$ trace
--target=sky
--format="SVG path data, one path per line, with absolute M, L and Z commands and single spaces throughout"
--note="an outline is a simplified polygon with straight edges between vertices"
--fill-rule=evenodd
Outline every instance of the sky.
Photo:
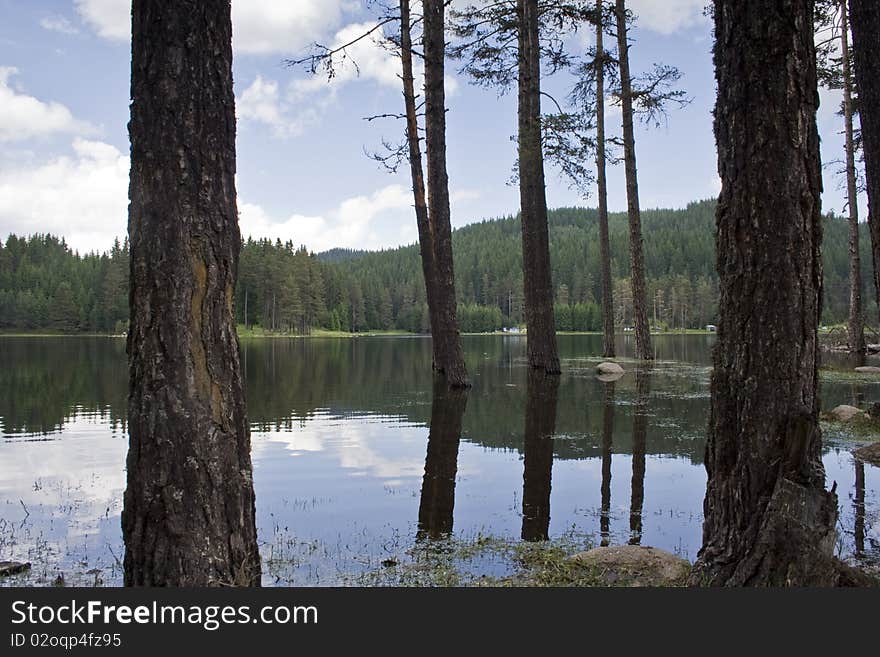
M 350 53 L 359 66 L 343 68 L 333 81 L 285 66 L 284 60 L 302 54 L 312 43 L 339 44 L 362 32 L 371 19 L 364 0 L 232 0 L 235 95 L 237 117 L 237 190 L 242 234 L 303 244 L 315 252 L 331 248 L 384 249 L 417 241 L 408 166 L 391 175 L 364 154 L 403 137 L 403 125 L 393 120 L 366 122 L 363 117 L 403 111 L 397 59 L 368 41 Z M 104 251 L 126 235 L 129 161 L 130 0 L 0 0 L 0 237 L 48 232 L 62 237 L 78 252 Z M 627 5 L 639 16 L 631 34 L 632 71 L 644 71 L 659 62 L 679 67 L 691 104 L 671 112 L 665 125 L 637 127 L 636 138 L 641 206 L 680 208 L 693 201 L 716 196 L 720 190 L 711 117 L 715 87 L 711 56 L 711 25 L 703 15 L 704 0 L 630 0 Z M 454 227 L 518 212 L 518 190 L 509 184 L 515 154 L 516 96 L 472 86 L 451 61 L 447 64 L 448 160 Z M 838 95 L 822 91 L 818 118 L 825 163 L 843 158 L 843 140 Z M 584 199 L 548 167 L 547 194 L 549 206 L 595 206 L 595 193 Z M 824 211 L 843 211 L 845 197 L 834 165 L 825 168 Z M 609 206 L 612 211 L 626 210 L 623 166 L 609 168 Z M 611 135 L 619 133 L 620 110 L 612 107 L 607 118 Z M 550 79 L 544 85 L 553 93 L 561 92 L 566 81 Z M 584 48 L 590 37 L 584 35 L 573 41 L 574 48 Z

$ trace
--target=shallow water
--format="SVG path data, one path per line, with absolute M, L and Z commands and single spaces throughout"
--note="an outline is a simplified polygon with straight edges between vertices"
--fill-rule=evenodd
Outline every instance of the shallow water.
M 466 337 L 463 344 L 475 387 L 466 396 L 434 394 L 430 369 L 430 342 L 425 338 L 292 339 L 248 340 L 241 343 L 252 433 L 258 526 L 266 584 L 339 584 L 390 559 L 400 560 L 418 539 L 452 535 L 466 540 L 485 535 L 532 540 L 574 533 L 593 545 L 629 543 L 658 546 L 693 560 L 699 548 L 706 477 L 703 465 L 712 336 L 657 336 L 657 361 L 650 371 L 630 371 L 612 386 L 598 381 L 593 373 L 601 348 L 601 336 L 559 336 L 564 373 L 556 386 L 526 375 L 524 337 Z M 61 572 L 68 583 L 120 584 L 122 548 L 120 517 L 126 447 L 125 418 L 127 376 L 123 341 L 106 338 L 0 338 L 0 558 L 33 561 L 30 583 L 50 583 Z M 837 481 L 841 512 L 838 553 L 876 562 L 880 556 L 880 470 L 866 465 L 859 474 L 846 441 L 835 435 L 823 457 L 829 482 Z M 880 397 L 880 384 L 836 380 L 822 384 L 823 407 Z M 620 337 L 619 353 L 632 355 L 631 336 Z

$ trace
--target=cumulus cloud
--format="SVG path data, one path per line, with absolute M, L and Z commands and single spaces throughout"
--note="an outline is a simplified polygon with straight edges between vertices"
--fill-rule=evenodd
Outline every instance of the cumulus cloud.
M 65 105 L 55 102 L 43 102 L 10 86 L 10 79 L 18 73 L 18 69 L 11 67 L 0 67 L 0 142 L 18 141 L 60 133 L 86 135 L 94 132 L 94 128 L 84 121 L 77 120 Z
M 232 0 L 233 44 L 238 53 L 263 54 L 295 53 L 340 24 L 344 12 L 355 8 L 360 4 L 349 0 Z M 82 19 L 100 36 L 112 41 L 126 41 L 130 40 L 131 0 L 76 0 L 76 8 Z
M 65 237 L 71 247 L 82 252 L 108 249 L 115 238 L 126 234 L 128 194 L 129 158 L 113 146 L 105 143 L 77 138 L 72 145 L 72 155 L 62 155 L 32 166 L 20 166 L 14 169 L 4 167 L 0 172 L 0 233 L 32 234 L 48 232 Z
M 51 16 L 47 16 L 40 20 L 39 24 L 44 29 L 70 35 L 79 33 L 79 31 L 65 16 L 55 15 Z
M 278 81 L 266 79 L 258 75 L 252 84 L 239 95 L 236 101 L 236 111 L 239 119 L 263 124 L 271 127 L 274 135 L 281 138 L 293 137 L 302 134 L 305 128 L 318 122 L 319 118 L 319 108 L 314 105 L 293 104 L 280 94 Z
M 339 205 L 320 216 L 308 216 L 296 214 L 280 219 L 272 217 L 259 205 L 246 202 L 239 202 L 240 222 L 242 235 L 257 238 L 267 237 L 306 245 L 310 250 L 321 251 L 336 247 L 367 249 L 374 249 L 413 241 L 414 232 L 407 228 L 415 221 L 406 222 L 412 203 L 412 193 L 401 185 L 395 184 L 384 187 L 369 195 L 361 195 L 344 200 Z M 394 218 L 404 229 L 398 232 L 396 240 L 376 225 L 379 220 Z
M 674 33 L 682 29 L 690 28 L 705 23 L 707 19 L 703 15 L 703 10 L 706 4 L 706 0 L 665 0 L 661 2 L 654 0 L 629 0 L 627 7 L 633 11 L 639 18 L 638 27 L 645 28 L 667 35 Z

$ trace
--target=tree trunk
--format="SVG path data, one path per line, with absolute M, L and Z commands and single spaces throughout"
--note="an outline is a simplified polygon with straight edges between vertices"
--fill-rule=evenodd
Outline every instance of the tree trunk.
M 524 460 L 523 515 L 521 538 L 526 541 L 543 541 L 549 538 L 551 481 L 553 460 L 553 438 L 556 420 L 559 378 L 539 369 L 529 368 L 527 384 L 527 396 L 525 414 Z
M 597 138 L 597 177 L 602 295 L 603 325 L 603 354 L 605 358 L 615 358 L 615 339 L 611 263 L 608 217 L 606 163 L 604 66 L 605 62 L 603 8 L 604 0 L 596 0 L 597 25 L 596 30 L 596 110 Z
M 627 15 L 625 0 L 616 0 L 616 20 L 617 24 L 623 129 L 624 152 L 630 238 L 631 282 L 633 295 L 636 353 L 637 359 L 650 360 L 654 359 L 647 309 L 647 304 L 643 242 L 642 235 L 635 146 L 633 99 L 629 61 L 629 48 L 627 34 Z
M 555 322 L 553 307 L 554 292 L 551 275 L 547 212 L 542 145 L 540 79 L 539 14 L 537 0 L 517 0 L 518 34 L 518 118 L 519 124 L 518 143 L 524 287 L 528 358 L 530 367 L 543 370 L 549 374 L 557 374 L 561 372 L 557 350 Z
M 131 321 L 128 342 L 130 389 L 128 417 L 130 438 L 122 525 L 125 544 L 124 577 L 126 585 L 153 586 L 258 585 L 260 581 L 250 443 L 233 310 L 233 298 L 240 248 L 235 186 L 235 119 L 233 94 L 230 1 L 134 0 L 132 11 L 131 162 L 129 231 L 131 243 Z
M 630 520 L 630 545 L 641 545 L 643 526 L 644 487 L 646 468 L 646 451 L 648 408 L 648 400 L 650 393 L 650 371 L 640 367 L 636 372 L 637 384 L 637 397 L 634 409 L 632 433 L 633 439 Z
M 855 67 L 855 83 L 859 95 L 862 144 L 864 154 L 869 208 L 868 222 L 871 236 L 876 300 L 880 311 L 880 57 L 880 4 L 875 0 L 850 0 L 851 26 Z
M 403 92 L 405 105 L 407 142 L 421 259 L 432 337 L 432 365 L 435 370 L 442 366 L 441 342 L 436 338 L 441 334 L 438 326 L 435 299 L 435 288 L 434 239 L 431 228 L 426 197 L 419 132 L 413 70 L 410 0 L 400 0 L 401 28 L 401 49 Z
M 420 499 L 418 522 L 419 537 L 440 538 L 452 534 L 458 456 L 463 415 L 467 404 L 467 392 L 460 389 L 450 389 L 440 381 L 434 381 L 430 429 L 424 475 Z
M 835 539 L 837 495 L 824 489 L 817 397 L 817 336 L 822 286 L 820 201 L 821 187 L 819 140 L 816 123 L 818 101 L 813 23 L 814 0 L 767 0 L 760 11 L 738 0 L 715 0 L 715 63 L 718 88 L 715 123 L 722 188 L 717 211 L 717 242 L 720 285 L 720 319 L 711 386 L 711 407 L 706 455 L 708 486 L 704 506 L 703 544 L 692 578 L 697 583 L 713 585 L 823 585 L 839 583 L 839 570 L 831 554 Z
M 437 315 L 434 341 L 439 343 L 439 370 L 443 372 L 449 385 L 453 387 L 466 387 L 470 385 L 462 348 L 456 310 L 457 303 L 452 251 L 449 187 L 446 160 L 445 53 L 445 0 L 424 0 L 425 114 L 427 157 L 427 181 L 429 218 L 433 236 L 435 288 L 434 293 L 434 311 Z
M 852 92 L 853 82 L 850 61 L 848 9 L 848 0 L 841 0 L 841 52 L 843 60 L 843 82 L 847 189 L 848 195 L 850 237 L 849 241 L 850 257 L 850 303 L 848 325 L 848 340 L 850 353 L 856 355 L 865 355 L 866 349 L 861 294 L 861 269 L 859 247 L 859 219 L 856 174 Z
M 615 382 L 604 383 L 605 389 L 603 407 L 603 424 L 601 498 L 600 523 L 601 547 L 610 546 L 611 494 L 612 464 L 612 456 L 614 425 Z

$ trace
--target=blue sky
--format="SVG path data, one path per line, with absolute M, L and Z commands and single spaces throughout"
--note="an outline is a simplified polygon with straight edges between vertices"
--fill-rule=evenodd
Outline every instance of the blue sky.
M 406 167 L 391 176 L 366 157 L 363 149 L 378 150 L 383 138 L 394 141 L 403 135 L 398 121 L 364 122 L 365 115 L 400 111 L 402 102 L 397 75 L 399 61 L 367 42 L 355 54 L 361 72 L 345 68 L 332 85 L 283 66 L 284 59 L 302 52 L 311 42 L 341 43 L 370 18 L 360 0 L 233 0 L 235 90 L 238 116 L 238 194 L 243 234 L 305 243 L 312 250 L 340 247 L 376 249 L 414 242 L 417 236 Z M 103 250 L 125 235 L 127 215 L 130 36 L 130 0 L 0 0 L 0 235 L 51 232 L 62 236 L 79 251 Z M 706 0 L 631 0 L 630 6 L 639 15 L 631 55 L 635 72 L 659 61 L 680 67 L 692 104 L 670 114 L 667 126 L 636 130 L 642 207 L 681 207 L 692 201 L 714 196 L 719 191 L 711 117 L 714 94 L 710 25 L 701 12 Z M 505 96 L 469 85 L 449 63 L 448 155 L 454 226 L 517 212 L 518 191 L 507 184 L 515 154 L 510 138 L 516 130 L 515 94 Z M 823 92 L 819 120 L 825 162 L 841 157 L 843 140 L 835 95 Z M 595 205 L 594 198 L 581 199 L 549 168 L 547 190 L 549 206 Z M 842 211 L 843 195 L 832 166 L 825 173 L 824 209 Z M 610 209 L 623 210 L 626 204 L 622 165 L 609 170 Z M 619 133 L 619 110 L 609 114 L 609 129 Z M 562 81 L 547 81 L 548 90 L 561 89 Z

